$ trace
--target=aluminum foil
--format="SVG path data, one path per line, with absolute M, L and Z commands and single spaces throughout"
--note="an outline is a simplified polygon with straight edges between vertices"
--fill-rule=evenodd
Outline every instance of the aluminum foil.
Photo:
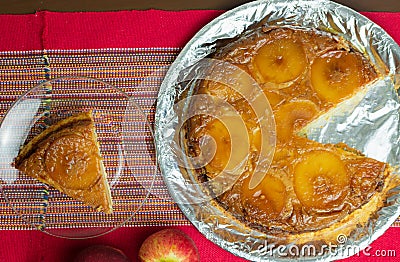
M 399 83 L 400 48 L 384 30 L 360 14 L 348 8 L 330 1 L 315 1 L 272 0 L 250 2 L 225 13 L 211 22 L 198 32 L 182 51 L 167 73 L 160 89 L 156 114 L 156 131 L 155 135 L 158 159 L 164 180 L 172 196 L 188 219 L 210 240 L 234 254 L 253 261 L 280 260 L 289 260 L 294 257 L 306 260 L 333 260 L 351 256 L 365 248 L 388 228 L 400 214 L 400 187 L 394 188 L 392 195 L 374 218 L 364 227 L 357 228 L 348 238 L 337 238 L 339 245 L 332 250 L 325 250 L 314 253 L 288 253 L 290 243 L 281 249 L 277 248 L 267 249 L 279 244 L 274 237 L 246 226 L 217 207 L 213 200 L 200 203 L 196 200 L 202 189 L 193 194 L 185 190 L 189 177 L 177 162 L 174 150 L 171 146 L 179 116 L 174 109 L 175 102 L 183 96 L 190 96 L 194 85 L 182 85 L 179 80 L 189 67 L 195 64 L 213 52 L 219 40 L 234 38 L 253 25 L 280 26 L 293 26 L 307 28 L 314 28 L 332 33 L 346 39 L 356 48 L 367 56 L 381 74 L 386 76 L 369 86 L 366 91 L 339 105 L 330 115 L 309 125 L 307 130 L 303 130 L 310 138 L 325 143 L 343 142 L 372 158 L 390 163 L 393 167 L 398 167 L 400 162 L 400 106 L 397 88 Z M 181 190 L 176 190 L 175 183 L 181 183 Z

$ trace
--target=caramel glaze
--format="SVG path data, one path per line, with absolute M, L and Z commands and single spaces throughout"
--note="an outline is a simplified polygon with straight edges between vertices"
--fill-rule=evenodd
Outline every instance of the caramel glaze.
M 97 139 L 94 129 L 94 124 L 91 116 L 91 112 L 84 112 L 65 119 L 51 126 L 39 135 L 35 137 L 26 145 L 22 149 L 14 162 L 15 167 L 26 174 L 43 182 L 74 198 L 82 201 L 96 209 L 108 213 L 112 213 L 112 202 L 109 187 L 106 180 L 104 167 L 102 163 L 102 158 L 98 149 Z
M 357 92 L 365 85 L 379 77 L 374 68 L 362 54 L 352 49 L 346 41 L 318 31 L 300 29 L 276 28 L 274 29 L 258 29 L 226 44 L 218 48 L 213 57 L 232 63 L 246 71 L 259 83 L 269 100 L 273 110 L 277 129 L 277 142 L 275 155 L 270 168 L 263 181 L 253 191 L 248 188 L 249 177 L 258 159 L 260 138 L 259 130 L 254 112 L 246 101 L 237 93 L 228 87 L 211 81 L 203 82 L 196 92 L 202 94 L 210 94 L 226 100 L 239 111 L 246 124 L 250 138 L 250 151 L 246 169 L 232 189 L 217 198 L 218 203 L 229 212 L 252 227 L 271 233 L 285 232 L 290 234 L 314 231 L 329 227 L 361 207 L 370 200 L 373 195 L 382 190 L 388 168 L 386 164 L 366 157 L 356 150 L 350 148 L 344 144 L 322 144 L 297 135 L 299 130 L 328 110 Z M 197 116 L 192 118 L 188 125 L 188 147 L 192 155 L 200 155 L 199 139 L 215 126 L 216 120 L 206 116 Z M 214 177 L 224 167 L 224 154 L 231 151 L 219 153 L 217 148 L 216 163 L 211 162 L 204 169 L 198 170 L 200 179 Z M 290 68 L 287 77 L 274 72 L 271 63 L 279 68 L 282 63 L 289 63 Z M 256 57 L 260 54 L 265 55 L 269 60 L 269 54 L 276 55 L 272 60 L 266 63 L 269 68 L 263 68 L 263 61 Z M 230 142 L 228 133 L 222 129 L 218 141 Z M 291 47 L 287 50 L 279 51 L 287 42 L 295 43 L 296 47 Z M 293 55 L 300 62 L 292 61 L 284 55 Z M 270 46 L 277 50 L 270 52 L 265 46 Z
M 68 128 L 62 130 L 56 133 L 51 134 L 48 138 L 37 145 L 35 154 L 42 156 L 35 161 L 22 161 L 21 165 L 16 167 L 26 170 L 31 170 L 39 176 L 39 178 L 45 179 L 45 177 L 40 177 L 45 174 L 63 188 L 73 189 L 78 190 L 92 187 L 100 178 L 98 171 L 101 167 L 97 164 L 101 158 L 97 153 L 97 149 L 91 138 L 92 132 L 91 127 L 92 123 L 89 121 L 80 121 L 73 124 Z M 70 132 L 72 128 L 74 131 Z M 46 172 L 41 172 L 43 170 Z
M 277 178 L 285 186 L 281 189 L 280 199 L 271 197 L 263 198 L 259 188 L 248 193 L 246 189 L 249 177 L 246 172 L 232 189 L 219 198 L 220 203 L 230 212 L 255 227 L 270 231 L 298 233 L 318 230 L 331 225 L 366 203 L 375 192 L 380 191 L 383 185 L 385 164 L 344 150 L 345 145 L 323 145 L 300 138 L 294 141 L 289 152 L 278 147 L 277 154 L 267 175 L 263 182 L 266 186 L 265 191 L 276 190 L 271 184 L 271 178 Z M 347 172 L 349 182 L 342 187 L 336 186 L 334 180 L 332 190 L 338 194 L 342 194 L 340 202 L 335 205 L 314 208 L 304 205 L 296 194 L 294 182 L 294 167 L 303 160 L 302 156 L 307 152 L 312 152 L 318 150 L 332 152 L 340 158 L 344 165 Z M 274 208 L 277 202 L 281 204 Z

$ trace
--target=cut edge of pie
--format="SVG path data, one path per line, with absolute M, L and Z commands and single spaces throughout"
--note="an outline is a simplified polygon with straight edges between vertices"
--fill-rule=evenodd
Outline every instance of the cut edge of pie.
M 93 118 L 91 111 L 76 114 L 60 121 L 49 127 L 31 140 L 25 145 L 21 149 L 13 164 L 17 169 L 27 175 L 55 188 L 56 189 L 72 198 L 80 201 L 96 210 L 109 214 L 113 212 L 111 191 L 107 180 L 107 176 L 100 151 Z
M 387 168 L 384 172 L 386 177 L 384 181 L 384 185 L 381 191 L 376 193 L 370 198 L 368 202 L 361 207 L 355 210 L 342 219 L 325 228 L 315 231 L 299 233 L 294 233 L 270 234 L 264 230 L 268 238 L 272 237 L 275 245 L 287 245 L 292 244 L 301 247 L 304 245 L 317 244 L 321 247 L 328 245 L 344 244 L 340 238 L 343 237 L 347 240 L 356 229 L 360 227 L 365 227 L 370 222 L 372 217 L 382 208 L 384 207 L 387 200 L 391 195 L 390 191 L 392 190 L 400 184 L 400 178 L 391 174 L 391 169 Z M 243 223 L 243 220 L 235 216 L 232 216 L 232 213 L 222 207 L 218 201 L 211 201 L 211 205 L 218 210 L 223 213 L 226 219 L 233 219 L 243 227 L 241 230 L 248 231 L 257 230 L 247 223 Z M 204 218 L 204 223 L 213 222 L 208 220 L 213 218 L 211 216 L 208 218 Z M 232 222 L 227 220 L 226 223 L 232 224 Z
M 317 231 L 301 233 L 287 236 L 286 240 L 290 243 L 294 243 L 298 245 L 301 245 L 323 240 L 327 244 L 343 244 L 340 239 L 341 235 L 347 238 L 359 227 L 365 227 L 374 215 L 384 206 L 386 201 L 390 195 L 390 190 L 399 185 L 400 181 L 398 177 L 393 174 L 391 166 L 384 169 L 384 184 L 382 190 L 379 192 L 375 192 L 371 198 L 366 203 L 343 218 L 328 227 L 321 229 Z

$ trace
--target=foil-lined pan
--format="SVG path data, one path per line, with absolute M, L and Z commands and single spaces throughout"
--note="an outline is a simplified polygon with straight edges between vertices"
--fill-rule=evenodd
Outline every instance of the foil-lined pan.
M 305 250 L 300 248 L 300 252 L 294 252 L 290 243 L 280 248 L 278 239 L 266 233 L 250 228 L 225 212 L 212 200 L 208 198 L 207 193 L 200 186 L 195 188 L 195 178 L 183 166 L 177 157 L 175 136 L 179 129 L 181 114 L 185 111 L 185 107 L 176 108 L 176 103 L 184 98 L 190 98 L 193 94 L 194 84 L 187 80 L 194 71 L 189 69 L 214 52 L 221 41 L 235 38 L 251 27 L 260 26 L 274 27 L 279 26 L 317 29 L 331 33 L 350 42 L 354 48 L 366 55 L 384 77 L 367 87 L 365 91 L 358 94 L 349 101 L 342 103 L 328 115 L 310 124 L 305 132 L 309 138 L 325 143 L 334 143 L 343 142 L 359 150 L 367 156 L 392 164 L 396 175 L 400 161 L 400 104 L 398 90 L 399 81 L 400 49 L 393 39 L 380 27 L 362 15 L 346 7 L 330 1 L 304 0 L 297 1 L 287 0 L 271 0 L 250 2 L 224 13 L 200 30 L 185 47 L 170 68 L 161 86 L 157 103 L 155 134 L 157 155 L 163 177 L 171 195 L 191 222 L 209 239 L 218 245 L 234 254 L 253 261 L 302 259 L 303 260 L 335 260 L 351 256 L 368 247 L 370 243 L 383 234 L 400 214 L 400 187 L 394 188 L 384 205 L 367 224 L 354 230 L 350 236 L 338 235 L 337 243 L 332 247 L 314 251 Z

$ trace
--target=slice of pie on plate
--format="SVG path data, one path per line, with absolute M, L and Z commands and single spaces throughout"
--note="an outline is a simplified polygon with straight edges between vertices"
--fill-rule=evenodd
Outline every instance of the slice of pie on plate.
M 17 169 L 29 176 L 53 187 L 71 197 L 82 202 L 98 211 L 102 211 L 105 213 L 112 213 L 112 199 L 105 169 L 102 160 L 97 139 L 92 112 L 84 112 L 71 116 L 51 126 L 27 143 L 20 151 L 19 155 L 15 158 L 14 165 Z

